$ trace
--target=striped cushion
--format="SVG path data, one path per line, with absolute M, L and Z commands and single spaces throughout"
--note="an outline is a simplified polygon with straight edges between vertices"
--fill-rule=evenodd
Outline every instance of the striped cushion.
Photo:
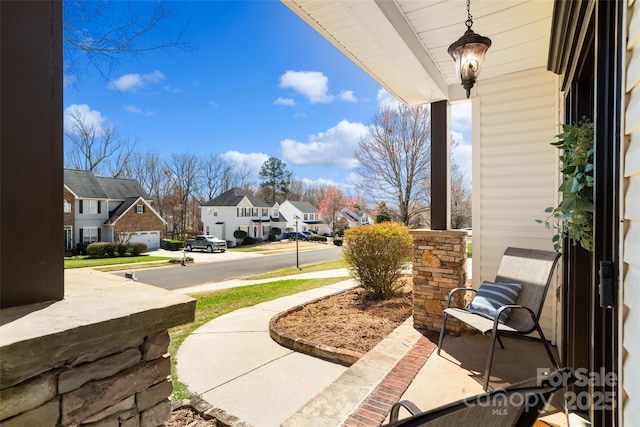
M 506 283 L 483 281 L 472 301 L 465 310 L 494 319 L 499 308 L 505 305 L 509 305 L 514 304 L 521 289 L 521 285 L 514 283 Z M 504 323 L 508 318 L 510 310 L 506 309 L 500 315 L 499 322 Z

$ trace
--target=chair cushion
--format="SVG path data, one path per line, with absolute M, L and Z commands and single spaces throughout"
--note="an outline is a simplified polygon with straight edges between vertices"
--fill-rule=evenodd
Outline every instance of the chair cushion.
M 516 283 L 507 283 L 483 281 L 476 294 L 473 299 L 465 309 L 470 312 L 478 314 L 494 319 L 499 308 L 505 305 L 509 305 L 514 304 L 521 289 L 521 285 Z M 510 310 L 506 309 L 500 315 L 499 322 L 504 323 L 508 318 Z

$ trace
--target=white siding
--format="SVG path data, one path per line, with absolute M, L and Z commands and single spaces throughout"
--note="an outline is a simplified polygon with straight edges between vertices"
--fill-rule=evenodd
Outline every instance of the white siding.
M 623 303 L 619 318 L 623 321 L 621 358 L 622 386 L 622 425 L 635 425 L 640 419 L 640 385 L 637 380 L 640 376 L 640 305 L 640 5 L 638 1 L 630 1 L 628 11 L 628 39 L 626 81 L 627 94 L 624 127 L 625 131 L 624 176 L 622 184 L 624 222 L 621 231 L 623 238 L 623 265 L 621 269 L 623 296 Z
M 558 151 L 550 145 L 557 133 L 557 100 L 556 77 L 544 67 L 480 81 L 473 104 L 473 239 L 473 281 L 476 288 L 482 280 L 492 280 L 496 274 L 501 255 L 508 246 L 553 250 L 552 239 L 553 233 L 534 221 L 546 217 L 544 209 L 557 204 Z M 556 283 L 551 283 L 541 322 L 548 339 L 555 341 L 554 312 Z

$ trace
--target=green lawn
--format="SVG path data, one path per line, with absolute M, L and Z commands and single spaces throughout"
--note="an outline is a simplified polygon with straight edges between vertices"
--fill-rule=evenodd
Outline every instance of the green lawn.
M 142 263 L 160 261 L 167 261 L 173 258 L 169 257 L 165 257 L 143 255 L 139 256 L 134 256 L 110 258 L 86 258 L 64 259 L 64 269 L 91 267 L 99 267 L 115 265 L 130 264 Z
M 303 273 L 313 272 L 318 271 L 322 271 L 332 269 L 344 268 L 349 267 L 343 259 L 342 259 L 334 261 L 318 264 L 309 265 L 298 268 L 291 268 L 263 274 L 254 276 L 246 277 L 243 279 L 250 280 L 259 280 L 269 278 L 279 277 Z
M 195 321 L 189 324 L 180 326 L 170 329 L 171 342 L 169 348 L 172 364 L 171 375 L 174 387 L 174 391 L 171 397 L 173 401 L 188 398 L 190 394 L 186 386 L 179 382 L 176 373 L 176 355 L 179 347 L 189 334 L 202 325 L 213 319 L 236 310 L 304 291 L 328 285 L 349 279 L 349 277 L 338 277 L 334 278 L 312 279 L 286 279 L 279 281 L 233 288 L 211 292 L 201 293 L 190 295 L 196 299 Z

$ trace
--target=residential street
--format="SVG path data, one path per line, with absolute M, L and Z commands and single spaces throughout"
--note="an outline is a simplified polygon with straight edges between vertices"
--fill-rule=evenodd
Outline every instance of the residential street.
M 133 270 L 137 281 L 170 290 L 207 283 L 212 283 L 259 274 L 282 269 L 296 267 L 296 254 L 295 250 L 290 252 L 274 254 L 263 254 L 259 252 L 238 252 L 228 251 L 224 253 L 207 253 L 193 252 L 186 255 L 193 257 L 195 261 L 184 266 L 177 264 L 173 266 Z M 318 246 L 310 250 L 299 250 L 299 266 L 342 259 L 342 253 L 341 248 L 333 245 L 314 244 Z M 181 257 L 182 252 L 171 252 L 171 256 Z M 121 276 L 125 275 L 126 270 L 114 273 Z M 154 252 L 153 255 L 161 255 Z

